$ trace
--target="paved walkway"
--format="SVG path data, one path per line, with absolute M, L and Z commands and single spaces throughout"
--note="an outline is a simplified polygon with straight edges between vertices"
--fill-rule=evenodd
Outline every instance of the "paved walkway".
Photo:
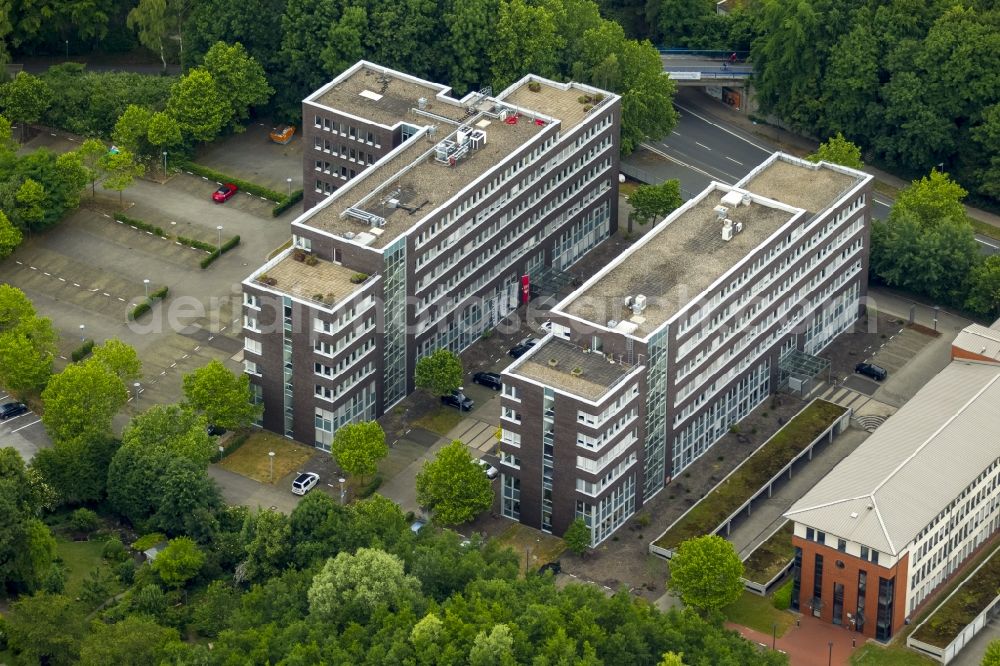
M 219 484 L 225 503 L 233 505 L 242 505 L 252 508 L 273 508 L 287 514 L 294 510 L 300 498 L 290 492 L 290 483 L 279 483 L 273 486 L 268 484 L 262 483 L 213 464 L 208 467 L 208 474 Z
M 823 622 L 810 616 L 801 616 L 797 626 L 793 626 L 774 642 L 776 649 L 786 653 L 792 666 L 822 666 L 847 665 L 851 655 L 856 647 L 864 645 L 865 637 L 861 634 Z M 772 646 L 772 636 L 743 626 L 726 623 L 727 628 L 737 631 L 746 638 L 767 648 Z

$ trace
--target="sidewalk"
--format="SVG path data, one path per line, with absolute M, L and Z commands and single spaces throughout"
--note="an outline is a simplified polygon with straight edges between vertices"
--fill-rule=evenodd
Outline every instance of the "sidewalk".
M 790 664 L 794 666 L 820 666 L 847 665 L 853 652 L 868 640 L 862 634 L 829 624 L 807 615 L 802 615 L 798 621 L 797 626 L 790 627 L 786 633 L 774 642 L 776 649 L 788 655 Z M 743 626 L 726 622 L 726 628 L 736 631 L 749 640 L 768 648 L 772 646 L 772 636 Z
M 716 103 L 706 95 L 700 94 L 693 88 L 681 88 L 677 97 L 678 103 L 693 109 L 705 117 L 717 122 L 735 126 L 750 134 L 767 140 L 775 144 L 783 151 L 802 157 L 812 153 L 818 146 L 817 142 L 775 126 L 755 122 L 742 112 L 736 111 L 720 103 Z M 908 187 L 910 182 L 870 165 L 865 165 L 865 170 L 875 176 L 877 180 L 897 189 Z M 970 217 L 1000 228 L 1000 216 L 977 208 L 966 206 L 966 212 Z M 888 196 L 881 194 L 884 198 L 892 200 Z

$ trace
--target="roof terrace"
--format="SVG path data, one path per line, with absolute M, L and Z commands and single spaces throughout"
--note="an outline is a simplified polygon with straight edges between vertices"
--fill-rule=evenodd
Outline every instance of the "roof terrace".
M 781 154 L 777 158 L 766 163 L 758 170 L 752 172 L 736 186 L 754 193 L 816 214 L 836 202 L 846 191 L 860 182 L 861 177 L 844 173 L 826 165 L 813 164 L 799 160 L 792 161 Z
M 427 124 L 429 118 L 412 111 L 420 106 L 419 99 L 426 100 L 425 110 L 457 122 L 466 116 L 466 109 L 461 103 L 449 97 L 443 99 L 436 96 L 450 90 L 447 86 L 431 83 L 364 62 L 358 69 L 348 72 L 344 78 L 335 81 L 332 86 L 307 100 L 390 127 L 405 120 Z
M 430 213 L 478 178 L 492 169 L 530 140 L 545 130 L 545 123 L 539 124 L 527 116 L 511 117 L 505 121 L 483 114 L 470 120 L 469 130 L 481 132 L 484 136 L 478 148 L 469 147 L 466 152 L 452 159 L 448 155 L 441 163 L 437 149 L 443 139 L 458 139 L 457 134 L 430 136 L 426 129 L 409 140 L 385 161 L 370 168 L 317 208 L 304 224 L 338 235 L 347 237 L 372 247 L 382 248 L 406 232 Z
M 275 263 L 251 276 L 251 280 L 265 285 L 274 290 L 303 300 L 320 302 L 328 308 L 348 298 L 362 286 L 351 281 L 356 272 L 340 265 L 321 260 L 313 266 L 295 260 L 293 251 L 289 250 L 285 256 Z M 274 284 L 268 284 L 272 279 Z
M 559 84 L 536 79 L 526 80 L 515 88 L 499 97 L 499 101 L 516 106 L 525 111 L 530 110 L 560 121 L 563 131 L 567 132 L 584 120 L 588 114 L 612 95 L 590 87 L 575 83 Z M 531 83 L 537 83 L 536 90 L 531 89 Z
M 555 309 L 603 326 L 612 320 L 621 322 L 618 329 L 639 337 L 647 336 L 748 255 L 795 216 L 798 212 L 767 205 L 752 197 L 749 204 L 730 207 L 727 215 L 737 228 L 742 223 L 742 231 L 734 232 L 730 241 L 723 240 L 723 224 L 716 210 L 728 190 L 716 185 L 716 189 L 708 190 L 674 218 L 660 226 L 578 290 L 569 302 Z M 646 299 L 646 308 L 636 317 L 625 306 L 626 298 L 642 294 Z
M 511 372 L 539 382 L 595 402 L 606 394 L 636 367 L 621 363 L 613 363 L 600 354 L 588 352 L 579 347 L 561 339 L 550 336 Z

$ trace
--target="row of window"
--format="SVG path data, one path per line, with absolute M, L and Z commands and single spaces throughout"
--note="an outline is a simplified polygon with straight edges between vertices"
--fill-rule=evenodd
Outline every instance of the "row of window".
M 314 149 L 321 152 L 339 155 L 341 159 L 347 160 L 351 162 L 356 162 L 363 165 L 372 165 L 378 160 L 375 154 L 341 144 L 332 144 L 329 139 L 322 139 L 317 136 L 314 140 Z
M 625 474 L 635 463 L 637 459 L 636 453 L 632 453 L 630 456 L 620 462 L 602 476 L 598 481 L 594 482 L 579 478 L 576 479 L 576 490 L 584 494 L 596 497 L 609 487 Z
M 633 399 L 639 395 L 639 389 L 638 384 L 633 384 L 630 388 L 626 389 L 616 400 L 605 408 L 600 414 L 596 415 L 591 414 L 582 410 L 578 410 L 577 415 L 577 421 L 586 425 L 592 428 L 600 428 L 609 420 L 615 416 L 625 408 Z
M 377 136 L 373 131 L 355 127 L 344 123 L 340 123 L 316 114 L 314 117 L 314 127 L 332 132 L 337 132 L 340 136 L 367 143 L 369 145 L 374 145 L 377 149 L 382 147 L 377 141 Z
M 315 171 L 325 173 L 329 175 L 337 176 L 337 166 L 328 161 L 316 160 L 315 163 Z M 339 177 L 343 180 L 353 179 L 357 174 L 356 170 L 343 165 L 339 166 Z
M 356 385 L 375 371 L 375 363 L 371 361 L 368 362 L 346 377 L 334 387 L 328 387 L 319 384 L 315 385 L 314 395 L 319 398 L 332 402 L 354 389 Z

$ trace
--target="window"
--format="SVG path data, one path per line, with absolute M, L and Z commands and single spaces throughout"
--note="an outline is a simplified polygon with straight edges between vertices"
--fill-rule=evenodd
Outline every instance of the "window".
M 815 532 L 813 528 L 807 526 L 806 531 L 806 539 L 811 541 L 815 540 Z
M 244 349 L 252 353 L 260 355 L 262 352 L 262 346 L 260 341 L 254 340 L 250 338 L 245 338 L 245 345 Z
M 839 551 L 846 552 L 846 544 L 847 546 L 846 540 L 842 539 L 838 539 L 838 543 L 837 547 Z
M 860 558 L 867 561 L 869 558 L 869 548 L 865 546 L 861 546 L 860 551 Z

